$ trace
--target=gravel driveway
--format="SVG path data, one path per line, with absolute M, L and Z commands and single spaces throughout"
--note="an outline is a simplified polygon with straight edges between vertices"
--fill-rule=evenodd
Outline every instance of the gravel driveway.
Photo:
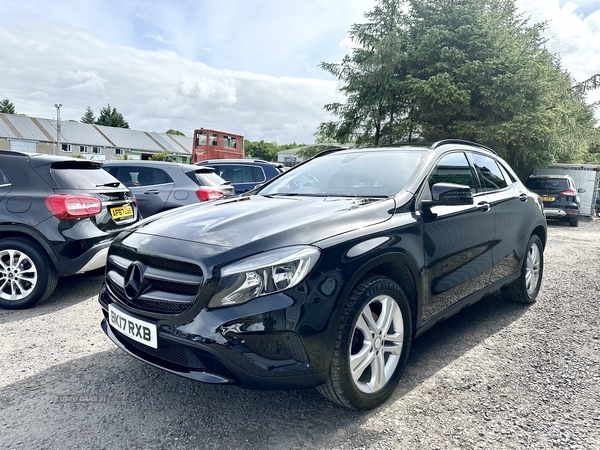
M 138 362 L 115 347 L 100 330 L 101 311 L 96 299 L 102 279 L 101 274 L 62 278 L 54 295 L 36 309 L 21 311 L 0 311 L 0 448 L 17 449 L 149 448 L 254 449 L 324 448 L 345 449 L 549 448 L 600 449 L 600 328 L 599 324 L 600 272 L 600 220 L 582 221 L 579 228 L 550 224 L 542 288 L 536 304 L 529 306 L 506 303 L 497 295 L 486 298 L 416 339 L 402 380 L 391 400 L 379 409 L 366 413 L 347 411 L 325 400 L 315 391 L 259 392 L 221 386 L 208 386 L 172 375 Z

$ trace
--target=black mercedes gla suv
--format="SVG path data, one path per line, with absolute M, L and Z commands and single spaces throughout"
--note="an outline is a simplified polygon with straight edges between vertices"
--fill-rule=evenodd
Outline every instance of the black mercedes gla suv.
M 50 296 L 56 287 L 58 277 L 90 271 L 104 266 L 109 245 L 116 235 L 126 227 L 138 220 L 137 207 L 134 199 L 128 189 L 112 176 L 102 169 L 100 163 L 79 159 L 39 154 L 33 154 L 10 151 L 0 151 L 0 307 L 14 309 L 30 307 Z
M 392 394 L 407 359 L 412 340 L 443 319 L 499 289 L 510 301 L 533 303 L 541 286 L 547 228 L 539 196 L 527 190 L 507 164 L 491 150 L 481 145 L 448 139 L 430 146 L 404 145 L 393 148 L 345 149 L 323 152 L 246 195 L 183 208 L 148 219 L 122 233 L 109 248 L 105 280 L 99 298 L 105 317 L 101 326 L 112 341 L 132 356 L 175 374 L 208 383 L 223 383 L 261 389 L 317 388 L 324 396 L 348 408 L 369 409 L 380 405 Z

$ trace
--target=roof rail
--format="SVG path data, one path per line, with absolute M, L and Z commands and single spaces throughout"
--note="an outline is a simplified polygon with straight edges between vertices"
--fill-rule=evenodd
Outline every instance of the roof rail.
M 320 157 L 328 154 L 343 150 L 347 150 L 350 148 L 346 147 L 335 147 L 337 148 L 332 148 L 320 151 L 319 153 L 315 154 L 312 158 Z
M 442 145 L 449 144 L 460 144 L 471 145 L 491 152 L 494 154 L 499 155 L 496 151 L 488 147 L 481 144 L 466 140 L 458 139 L 444 139 L 434 143 L 431 148 L 434 149 Z

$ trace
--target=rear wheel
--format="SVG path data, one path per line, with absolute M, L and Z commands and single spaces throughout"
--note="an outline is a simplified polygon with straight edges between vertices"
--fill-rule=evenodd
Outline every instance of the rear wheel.
M 54 268 L 43 251 L 29 240 L 21 238 L 8 238 L 0 241 L 0 307 L 11 309 L 22 309 L 31 307 L 49 297 L 56 287 L 58 277 Z
M 516 281 L 502 289 L 502 293 L 505 299 L 518 303 L 534 303 L 540 290 L 543 273 L 543 247 L 540 238 L 535 234 L 530 237 L 528 245 L 520 276 Z
M 569 220 L 569 226 L 572 227 L 578 227 L 579 223 L 579 216 L 575 216 Z
M 410 310 L 405 294 L 397 284 L 389 278 L 381 276 L 375 276 L 366 279 L 359 284 L 350 295 L 339 326 L 328 380 L 316 389 L 325 397 L 347 408 L 365 410 L 375 408 L 388 399 L 399 381 L 402 370 L 407 361 L 412 335 L 412 324 Z

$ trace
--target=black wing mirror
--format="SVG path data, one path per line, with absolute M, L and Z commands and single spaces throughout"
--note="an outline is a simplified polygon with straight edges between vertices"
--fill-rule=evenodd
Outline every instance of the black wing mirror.
M 432 200 L 423 200 L 422 205 L 425 210 L 434 206 L 443 205 L 447 206 L 456 205 L 473 205 L 473 194 L 469 186 L 450 183 L 436 183 L 431 187 L 432 195 Z

